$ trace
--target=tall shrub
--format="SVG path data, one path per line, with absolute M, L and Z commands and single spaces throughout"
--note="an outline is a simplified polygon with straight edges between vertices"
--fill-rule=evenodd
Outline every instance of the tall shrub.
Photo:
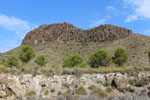
M 17 66 L 18 64 L 18 60 L 16 56 L 12 55 L 10 55 L 9 57 L 8 55 L 7 64 L 5 64 L 9 67 Z
M 22 62 L 26 63 L 32 59 L 35 55 L 35 53 L 32 47 L 30 46 L 23 46 L 20 51 L 19 56 L 19 57 Z
M 121 66 L 127 61 L 128 57 L 128 52 L 124 49 L 121 47 L 120 47 L 116 49 L 114 54 L 113 61 L 116 65 Z
M 102 49 L 98 50 L 94 53 L 90 55 L 92 56 L 90 56 L 88 62 L 91 67 L 96 68 L 101 66 L 105 66 L 104 67 L 108 65 L 111 61 L 112 57 L 108 52 L 109 51 L 104 50 L 100 50 Z
M 67 67 L 71 68 L 78 65 L 82 63 L 83 61 L 82 57 L 76 54 L 75 54 L 70 57 L 65 58 L 63 63 L 63 67 Z
M 47 64 L 48 62 L 48 61 L 45 55 L 40 55 L 39 57 L 38 55 L 35 61 L 38 65 L 43 66 Z

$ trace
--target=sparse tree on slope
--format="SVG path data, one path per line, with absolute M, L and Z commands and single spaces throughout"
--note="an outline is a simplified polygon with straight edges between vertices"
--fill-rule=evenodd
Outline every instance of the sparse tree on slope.
M 124 49 L 121 47 L 120 47 L 116 49 L 114 54 L 113 61 L 116 65 L 121 66 L 127 61 L 128 57 L 128 52 Z
M 26 63 L 32 59 L 35 55 L 35 53 L 32 47 L 30 46 L 23 46 L 20 51 L 19 56 L 19 57 L 21 61 Z

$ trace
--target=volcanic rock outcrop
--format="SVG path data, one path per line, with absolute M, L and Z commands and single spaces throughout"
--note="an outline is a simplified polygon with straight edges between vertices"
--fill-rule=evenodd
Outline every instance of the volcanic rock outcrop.
M 83 30 L 76 27 L 71 24 L 67 23 L 58 23 L 60 24 L 43 25 L 32 31 L 27 34 L 24 39 L 22 43 L 23 45 L 32 44 L 42 44 L 52 42 L 62 42 L 60 41 L 67 42 L 100 42 L 105 41 L 114 40 L 130 35 L 128 34 L 132 34 L 132 31 L 127 29 L 116 26 L 110 25 L 102 25 L 98 27 L 91 29 L 87 30 Z

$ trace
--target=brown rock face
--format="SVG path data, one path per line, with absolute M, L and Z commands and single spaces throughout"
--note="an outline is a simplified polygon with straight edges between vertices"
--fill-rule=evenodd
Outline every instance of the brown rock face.
M 87 30 L 83 30 L 76 27 L 71 24 L 65 23 L 58 23 L 60 24 L 43 25 L 32 31 L 27 34 L 24 39 L 22 44 L 24 45 L 31 44 L 42 44 L 52 42 L 61 42 L 59 41 L 68 42 L 97 42 L 104 41 L 113 40 L 124 37 L 130 34 L 132 34 L 132 31 L 127 29 L 115 26 L 109 25 L 102 25 L 98 27 L 91 29 Z

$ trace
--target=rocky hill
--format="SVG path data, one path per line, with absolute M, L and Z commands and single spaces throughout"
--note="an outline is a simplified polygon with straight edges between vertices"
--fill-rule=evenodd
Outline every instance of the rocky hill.
M 132 33 L 132 31 L 127 29 L 116 26 L 108 25 L 102 25 L 98 27 L 91 29 L 87 30 L 83 30 L 75 27 L 71 24 L 65 23 L 61 23 L 59 24 L 43 25 L 27 34 L 22 43 L 24 45 L 28 45 L 28 44 L 32 45 L 35 51 L 37 56 L 42 54 L 47 56 L 48 60 L 48 64 L 52 66 L 61 66 L 64 58 L 72 55 L 73 54 L 78 54 L 82 56 L 85 62 L 88 61 L 89 56 L 94 52 L 99 49 L 104 49 L 108 50 L 109 53 L 113 55 L 115 49 L 119 47 L 120 46 L 124 47 L 129 53 L 129 57 L 127 62 L 126 62 L 124 66 L 149 66 L 150 64 L 149 59 L 147 53 L 150 49 L 150 37 Z M 1 54 L 0 55 L 0 62 L 6 61 L 5 60 L 10 54 L 14 54 L 17 55 L 19 51 L 21 46 L 19 47 L 14 49 L 8 52 Z M 36 59 L 32 59 L 28 64 L 30 64 L 27 66 L 34 66 L 34 60 Z
M 132 31 L 127 29 L 116 26 L 108 25 L 102 25 L 98 27 L 91 29 L 87 30 L 83 30 L 75 27 L 71 24 L 65 23 L 59 23 L 61 24 L 43 25 L 36 29 L 28 33 L 24 39 L 21 46 L 10 51 L 2 54 L 0 54 L 0 63 L 5 61 L 10 54 L 18 55 L 20 48 L 24 45 L 31 45 L 34 49 L 36 53 L 36 56 L 43 54 L 48 58 L 48 66 L 37 69 L 37 66 L 34 62 L 36 57 L 29 62 L 23 69 L 17 70 L 16 68 L 12 68 L 0 67 L 0 100 L 150 100 L 150 66 L 149 58 L 147 53 L 150 49 L 150 37 L 137 34 L 133 34 Z M 120 47 L 121 46 L 127 50 L 129 54 L 128 60 L 125 64 L 124 67 L 112 67 L 113 65 L 106 67 L 105 73 L 103 69 L 97 69 L 86 68 L 81 70 L 76 67 L 70 71 L 71 70 L 61 69 L 64 58 L 69 56 L 73 54 L 78 54 L 82 56 L 84 61 L 88 61 L 88 57 L 94 52 L 99 49 L 106 49 L 109 53 L 113 55 L 116 48 Z M 113 71 L 114 68 L 117 69 Z M 124 70 L 119 70 L 121 68 Z M 88 71 L 87 69 L 92 69 Z
M 132 31 L 127 29 L 116 26 L 110 25 L 102 25 L 98 27 L 91 29 L 87 30 L 83 30 L 76 27 L 71 24 L 65 23 L 58 23 L 60 24 L 43 25 L 32 31 L 27 34 L 24 39 L 22 44 L 24 45 L 29 44 L 43 44 L 51 42 L 62 42 L 60 41 L 67 42 L 96 42 L 112 40 L 120 39 L 121 38 L 129 35 L 132 34 Z

